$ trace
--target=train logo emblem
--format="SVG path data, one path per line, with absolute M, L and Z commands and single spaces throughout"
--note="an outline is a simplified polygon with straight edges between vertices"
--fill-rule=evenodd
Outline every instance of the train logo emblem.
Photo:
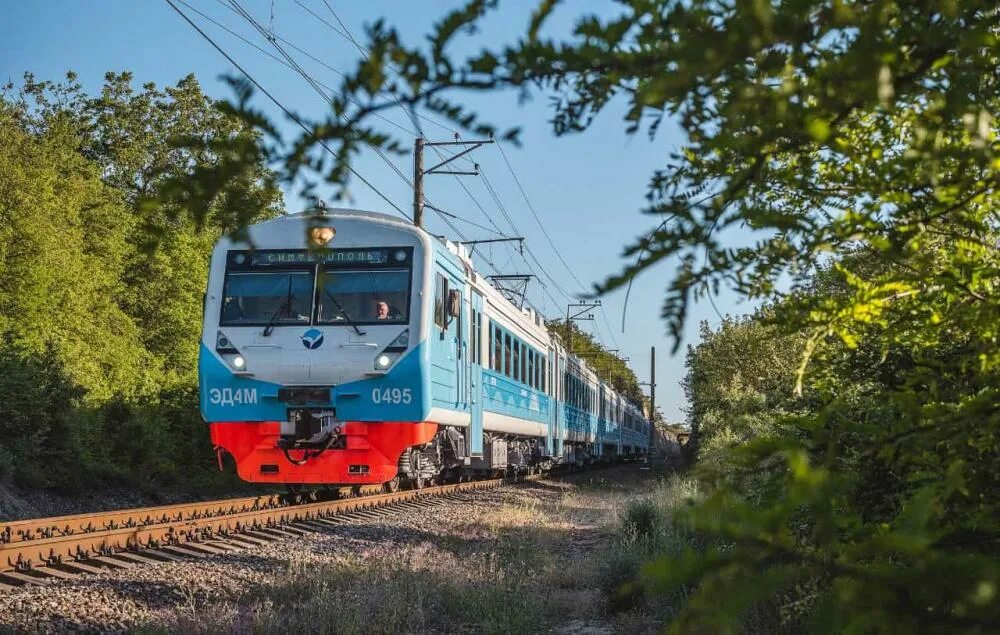
M 311 350 L 318 349 L 322 344 L 324 339 L 323 334 L 319 329 L 310 329 L 301 335 L 301 339 L 303 344 L 306 348 Z

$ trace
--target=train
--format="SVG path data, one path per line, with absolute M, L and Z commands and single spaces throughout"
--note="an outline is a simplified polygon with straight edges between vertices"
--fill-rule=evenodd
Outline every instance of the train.
M 292 486 L 381 487 L 389 491 L 441 482 L 640 457 L 648 453 L 649 424 L 640 407 L 621 396 L 547 329 L 543 316 L 529 306 L 517 306 L 476 271 L 466 246 L 434 235 L 402 219 L 381 213 L 321 207 L 251 225 L 241 237 L 221 237 L 212 253 L 206 291 L 199 361 L 200 409 L 221 464 L 229 454 L 244 481 Z

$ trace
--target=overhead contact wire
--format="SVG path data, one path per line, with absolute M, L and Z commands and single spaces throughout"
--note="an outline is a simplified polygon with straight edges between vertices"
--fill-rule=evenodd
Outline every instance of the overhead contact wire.
M 170 7 L 180 16 L 236 68 L 259 90 L 273 102 L 287 117 L 293 121 L 309 135 L 313 137 L 322 148 L 340 161 L 341 156 L 322 140 L 316 137 L 313 131 L 266 89 L 247 71 L 194 22 L 171 0 L 165 0 Z M 406 213 L 353 167 L 346 165 L 347 170 L 367 186 L 389 205 L 406 218 L 411 219 Z

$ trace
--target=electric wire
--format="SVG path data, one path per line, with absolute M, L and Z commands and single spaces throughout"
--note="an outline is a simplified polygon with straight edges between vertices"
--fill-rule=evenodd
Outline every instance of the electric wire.
M 500 142 L 496 139 L 497 146 L 528 207 L 557 257 L 581 289 L 586 288 L 573 272 L 543 225 L 540 217 L 530 200 Z M 340 26 L 339 30 L 299 1 L 295 2 L 336 33 L 347 39 L 365 56 L 370 56 L 370 52 L 355 38 L 347 26 L 327 0 L 321 0 L 330 13 Z M 488 192 L 515 235 L 523 235 L 504 205 L 484 170 L 478 169 Z M 553 286 L 568 302 L 572 301 L 571 296 L 548 272 L 528 245 L 524 245 L 524 249 Z M 504 234 L 458 176 L 454 175 L 457 182 L 477 207 L 503 237 Z M 519 250 L 519 255 L 554 305 L 559 305 L 524 256 L 523 252 Z M 404 108 L 410 115 L 418 134 L 422 135 L 419 125 L 413 117 L 413 110 Z M 437 148 L 433 147 L 438 156 L 443 158 L 442 153 Z M 607 318 L 602 307 L 602 315 L 606 324 Z M 464 157 L 467 161 L 476 165 L 469 157 Z M 609 333 L 614 341 L 613 334 L 608 326 Z M 399 76 L 399 70 L 391 67 Z M 603 340 L 601 336 L 597 334 L 596 339 Z M 509 258 L 504 268 L 511 262 Z M 397 102 L 402 109 L 402 102 Z
M 542 223 L 541 219 L 531 202 L 500 142 L 496 140 L 497 146 L 528 207 L 553 250 L 574 281 L 583 289 L 587 288 L 576 276 L 559 251 Z M 343 31 L 338 30 L 296 0 L 298 4 L 314 15 L 336 32 L 347 38 L 364 56 L 370 56 L 370 52 L 357 41 L 347 26 L 327 0 L 321 0 Z M 489 192 L 514 232 L 520 236 L 519 231 L 503 205 L 484 171 L 468 157 L 462 157 L 469 163 L 476 166 Z M 504 234 L 476 198 L 457 175 L 452 175 L 468 196 L 502 237 Z M 570 297 L 548 273 L 531 251 L 529 247 L 525 247 L 542 272 L 548 277 L 559 292 L 569 301 Z M 611 327 L 604 306 L 599 306 L 603 322 L 615 349 L 619 347 Z M 544 282 L 535 275 L 536 280 L 550 300 L 558 307 L 558 303 L 548 291 Z M 412 109 L 406 109 L 419 135 L 424 136 Z M 531 271 L 532 266 L 524 259 L 523 252 L 520 256 Z M 433 147 L 439 157 L 445 158 L 438 148 Z M 514 254 L 512 253 L 504 267 L 508 267 Z M 596 339 L 604 339 L 599 334 Z M 398 76 L 399 71 L 393 68 Z
M 542 222 L 541 218 L 534 206 L 531 202 L 506 153 L 504 152 L 502 143 L 497 139 L 496 145 L 516 184 L 523 197 L 528 208 L 532 214 L 551 248 L 572 278 L 582 290 L 586 290 L 587 287 L 579 280 L 564 258 Z
M 204 31 L 195 23 L 171 0 L 165 0 L 170 7 L 177 13 L 215 49 L 246 77 L 251 83 L 274 103 L 287 117 L 293 121 L 308 134 L 312 136 L 323 149 L 339 160 L 341 156 L 321 139 L 316 138 L 314 132 L 307 126 L 291 111 L 287 108 L 238 63 Z M 348 165 L 347 170 L 373 191 L 394 209 L 406 218 L 411 218 L 404 211 L 355 169 Z
M 250 40 L 241 34 L 231 29 L 217 20 L 201 11 L 184 0 L 174 0 L 222 30 L 276 62 L 290 69 L 295 70 L 293 66 L 286 61 Z M 293 49 L 336 73 L 343 74 L 295 45 L 271 30 L 271 36 L 281 41 Z M 392 120 L 377 113 L 371 113 L 375 117 L 407 134 L 413 134 L 410 130 Z M 337 91 L 333 88 L 319 80 L 315 80 L 322 88 L 332 93 Z M 223 0 L 216 0 L 229 10 L 236 11 Z M 354 105 L 360 107 L 360 102 L 347 98 Z
M 180 4 L 216 26 L 280 64 L 292 70 L 296 70 L 292 64 L 270 52 L 191 5 L 183 0 L 175 0 Z M 454 219 L 484 230 L 492 232 L 491 229 L 446 211 L 437 208 L 436 212 L 446 215 Z M 272 32 L 270 35 L 287 43 L 291 47 L 314 59 L 319 60 L 276 34 Z M 410 131 L 389 120 L 374 113 L 379 118 L 409 134 Z M 321 87 L 332 92 L 336 92 L 332 88 L 313 77 L 313 81 Z M 222 0 L 218 0 L 223 6 L 235 12 L 234 8 L 230 7 Z M 335 68 L 326 66 L 335 72 L 339 72 Z
M 307 51 L 271 29 L 268 33 L 282 43 L 342 78 L 346 78 L 346 74 L 323 60 Z M 435 119 L 404 108 L 409 119 L 415 117 L 437 126 L 451 133 L 457 132 L 455 128 L 446 125 Z M 226 30 L 260 51 L 277 60 L 275 56 L 247 40 L 184 2 L 184 4 L 221 28 Z M 414 132 L 387 118 L 377 113 L 371 113 L 377 118 L 381 119 L 390 125 L 410 135 L 418 136 Z M 235 9 L 227 4 L 226 0 L 215 0 L 229 11 L 239 14 Z M 399 100 L 386 91 L 379 91 L 397 103 Z M 353 37 L 336 30 L 334 31 L 342 37 L 350 37 L 351 41 L 355 41 Z M 332 93 L 338 91 L 324 84 L 320 84 Z M 361 106 L 356 100 L 352 100 L 344 96 L 354 105 Z M 177 0 L 183 4 L 183 0 Z M 419 129 L 419 125 L 415 126 Z
M 332 25 L 300 2 L 300 0 L 296 0 L 296 3 L 318 19 L 322 23 L 328 26 L 333 31 L 353 44 L 366 58 L 371 56 L 371 51 L 362 45 L 353 35 L 351 31 L 329 3 L 325 0 L 322 1 L 326 7 L 336 20 L 343 30 L 336 29 Z M 404 108 L 414 124 L 419 136 L 424 136 L 417 119 L 421 119 L 437 126 L 451 133 L 459 132 L 455 127 L 442 123 L 434 118 L 419 114 L 412 109 Z M 387 65 L 397 76 L 401 76 L 399 69 L 387 63 Z M 401 104 L 397 98 L 397 103 Z
M 343 73 L 286 39 L 261 26 L 236 0 L 230 0 L 231 9 L 246 20 L 267 40 L 279 51 L 285 61 L 280 59 L 192 7 L 183 3 L 200 15 L 261 52 L 296 72 L 319 94 L 328 102 L 332 104 L 332 99 L 324 90 L 331 92 L 336 92 L 328 86 L 311 76 L 294 58 L 277 43 L 278 39 L 291 48 L 342 77 Z M 456 180 L 463 190 L 493 227 L 493 230 L 432 205 L 430 201 L 425 198 L 427 207 L 439 215 L 446 224 L 461 238 L 465 241 L 465 236 L 449 219 L 453 219 L 490 232 L 495 231 L 502 236 L 507 236 L 500 229 L 473 194 L 456 175 Z M 348 40 L 364 54 L 370 54 L 353 36 L 331 6 L 324 0 L 325 5 L 344 30 L 339 30 L 300 1 L 296 0 L 297 4 L 333 31 Z M 504 217 L 515 233 L 519 233 L 515 223 L 487 177 L 481 172 L 488 191 Z M 568 300 L 570 296 L 548 272 L 531 249 L 525 245 L 528 254 L 540 271 L 547 277 L 554 288 Z M 371 147 L 409 187 L 413 187 L 412 182 L 378 147 Z M 560 304 L 550 293 L 547 286 L 538 277 L 530 263 L 524 258 L 524 254 L 519 252 L 522 260 L 536 278 L 540 286 L 549 299 L 556 307 Z M 421 133 L 418 122 L 414 119 L 415 114 L 412 109 L 408 109 L 397 99 L 398 104 L 410 118 L 419 135 Z M 398 124 L 379 115 L 380 119 L 409 134 L 411 132 Z M 505 155 L 503 156 L 522 191 L 522 196 L 530 203 L 519 181 L 513 171 Z M 491 266 L 495 272 L 499 272 L 495 265 L 483 255 L 479 254 L 481 258 Z M 426 117 L 420 117 L 450 131 L 452 130 L 446 126 Z M 393 204 L 394 208 L 408 218 L 411 218 L 397 206 Z M 443 158 L 442 154 L 435 146 L 434 151 Z M 540 223 L 536 213 L 532 206 L 532 213 L 536 215 L 536 221 Z M 557 253 L 561 261 L 567 266 L 561 255 Z M 551 238 L 546 234 L 546 237 L 552 245 Z M 224 0 L 218 0 L 222 4 L 226 7 Z M 399 70 L 393 69 L 397 74 Z
M 327 0 L 322 0 L 325 6 L 340 26 L 340 30 L 336 29 L 329 23 L 307 7 L 298 2 L 298 4 L 336 33 L 350 41 L 363 56 L 370 57 L 371 52 L 354 37 L 350 29 Z M 432 118 L 421 115 L 412 108 L 407 108 L 400 99 L 395 99 L 396 104 L 408 115 L 414 128 L 416 136 L 426 139 L 422 129 L 419 124 L 419 118 L 457 135 L 456 130 L 443 124 Z M 501 237 L 509 237 L 497 225 L 458 175 L 452 175 L 456 182 Z M 440 159 L 444 160 L 446 156 L 438 146 L 429 146 Z M 400 70 L 387 63 L 387 65 L 397 76 L 401 76 Z M 476 165 L 468 156 L 461 158 L 471 164 Z
M 258 31 L 279 53 L 312 88 L 331 106 L 335 105 L 334 99 L 327 94 L 304 68 L 271 36 L 267 30 L 263 28 L 249 12 L 244 9 L 237 0 L 228 0 L 234 9 Z M 382 149 L 370 144 L 371 149 L 405 182 L 412 188 L 413 184 L 406 176 L 386 155 Z M 358 132 L 355 127 L 351 126 L 352 131 Z
M 293 69 L 329 104 L 333 107 L 334 103 L 332 98 L 324 92 L 321 86 L 276 40 L 237 0 L 229 0 L 234 10 L 254 27 L 260 35 L 270 42 Z M 450 212 L 445 211 L 433 205 L 428 201 L 426 206 L 436 213 L 460 236 L 465 239 L 464 235 L 448 219 L 455 219 L 482 228 L 482 226 Z M 412 190 L 413 183 L 378 146 L 369 146 Z

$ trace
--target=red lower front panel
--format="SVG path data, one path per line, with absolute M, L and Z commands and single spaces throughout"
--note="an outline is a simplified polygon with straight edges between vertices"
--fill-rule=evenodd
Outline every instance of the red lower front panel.
M 346 485 L 385 483 L 396 476 L 399 456 L 405 448 L 429 442 L 437 432 L 438 424 L 423 422 L 346 422 L 342 426 L 346 441 L 346 448 L 327 450 L 299 465 L 290 462 L 277 446 L 280 430 L 280 422 L 218 422 L 209 424 L 213 444 L 231 454 L 235 459 L 239 476 L 246 481 L 276 483 L 316 483 Z M 297 461 L 303 458 L 303 451 L 289 451 L 291 458 Z

